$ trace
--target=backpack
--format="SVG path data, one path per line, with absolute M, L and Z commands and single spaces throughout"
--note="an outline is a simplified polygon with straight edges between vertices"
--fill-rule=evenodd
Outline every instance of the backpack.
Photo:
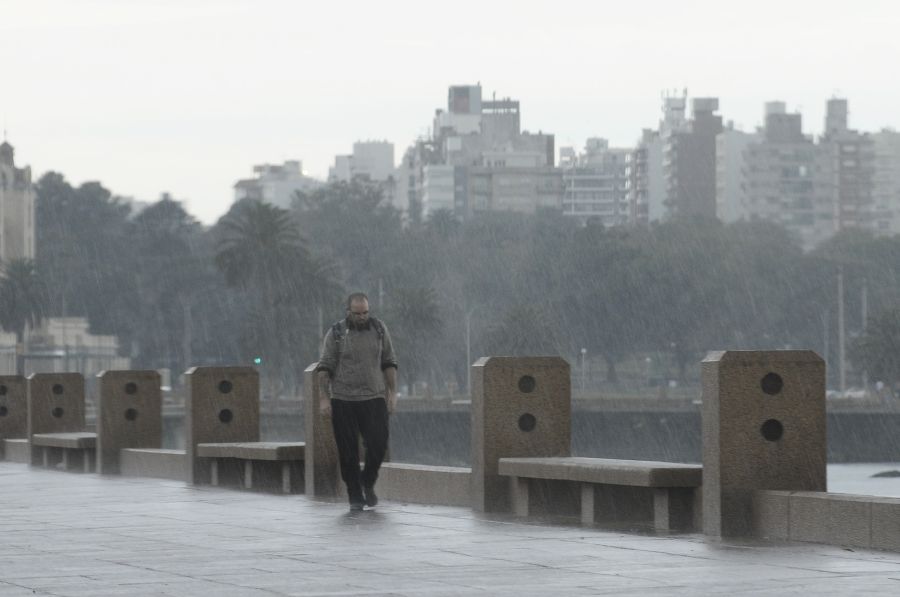
M 340 320 L 332 325 L 331 329 L 334 341 L 335 340 L 337 352 L 337 362 L 335 366 L 339 364 L 342 352 L 342 341 L 346 331 L 345 324 L 346 320 Z M 385 332 L 383 324 L 376 318 L 370 316 L 369 321 L 374 328 L 377 334 L 380 346 L 383 348 L 383 343 Z

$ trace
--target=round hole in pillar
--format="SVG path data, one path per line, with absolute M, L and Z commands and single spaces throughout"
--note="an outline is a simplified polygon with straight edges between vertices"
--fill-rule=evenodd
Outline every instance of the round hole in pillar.
M 6 417 L 8 414 L 8 408 L 5 406 L 0 406 L 0 417 Z
M 229 409 L 224 409 L 219 412 L 218 418 L 221 422 L 226 424 L 230 423 L 233 419 L 233 412 Z
M 518 423 L 519 429 L 525 432 L 529 432 L 534 430 L 536 426 L 536 420 L 535 416 L 529 413 L 525 413 L 519 417 Z
M 780 375 L 770 372 L 761 378 L 760 385 L 763 392 L 768 395 L 777 395 L 783 390 L 783 380 Z
M 769 419 L 762 424 L 760 431 L 763 437 L 768 441 L 777 441 L 781 439 L 784 431 L 782 423 L 775 419 Z
M 223 394 L 227 394 L 231 392 L 233 388 L 233 384 L 227 380 L 221 380 L 218 385 L 218 390 Z
M 52 387 L 52 393 L 56 395 L 60 395 L 64 393 L 64 389 L 63 385 L 59 384 L 54 384 Z
M 536 387 L 536 381 L 534 377 L 529 375 L 525 375 L 520 377 L 518 381 L 518 387 L 521 393 L 530 393 L 534 391 Z
M 60 407 L 55 407 L 51 412 L 52 416 L 56 418 L 60 418 L 62 417 L 64 413 L 64 409 Z
M 7 394 L 8 390 L 7 386 L 5 385 L 0 385 L 0 396 L 3 396 Z
M 136 383 L 132 382 L 129 382 L 125 384 L 124 390 L 127 395 L 133 395 L 137 393 L 138 388 Z
M 130 408 L 125 411 L 124 416 L 126 420 L 131 421 L 135 421 L 138 416 L 138 412 L 135 408 Z

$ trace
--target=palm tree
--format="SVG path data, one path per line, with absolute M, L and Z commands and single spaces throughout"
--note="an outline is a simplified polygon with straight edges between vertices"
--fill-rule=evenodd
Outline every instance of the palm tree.
M 303 265 L 308 261 L 309 257 L 297 228 L 288 211 L 260 201 L 250 200 L 236 205 L 219 223 L 222 234 L 217 245 L 216 264 L 224 274 L 229 285 L 244 285 L 251 282 L 268 286 L 280 277 L 291 264 Z
M 327 261 L 314 259 L 307 249 L 294 220 L 288 211 L 260 201 L 251 200 L 238 203 L 218 224 L 218 239 L 215 260 L 228 285 L 239 289 L 243 319 L 237 323 L 240 329 L 238 335 L 246 357 L 261 357 L 267 368 L 269 380 L 280 387 L 285 383 L 291 385 L 302 378 L 304 363 L 297 364 L 302 354 L 315 352 L 320 331 L 313 323 L 325 297 L 336 293 L 332 267 Z
M 46 313 L 47 301 L 46 289 L 32 259 L 18 258 L 12 260 L 2 268 L 2 278 L 0 278 L 0 326 L 8 332 L 15 332 L 18 345 L 24 344 L 24 335 L 26 327 L 32 328 L 40 324 Z M 20 354 L 17 358 L 17 372 L 22 375 L 24 368 L 24 363 Z

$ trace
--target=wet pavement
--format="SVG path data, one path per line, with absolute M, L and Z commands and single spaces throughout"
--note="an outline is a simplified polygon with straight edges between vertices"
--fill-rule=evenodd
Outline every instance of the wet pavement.
M 376 510 L 350 514 L 342 503 L 214 488 L 195 488 L 176 482 L 33 470 L 22 464 L 0 463 L 0 597 L 33 596 L 175 595 L 179 596 L 368 595 L 441 596 L 448 595 L 814 595 L 900 594 L 900 554 L 800 544 L 707 543 L 700 535 L 659 536 L 566 526 L 520 523 L 508 517 L 483 517 L 464 509 L 383 502 Z

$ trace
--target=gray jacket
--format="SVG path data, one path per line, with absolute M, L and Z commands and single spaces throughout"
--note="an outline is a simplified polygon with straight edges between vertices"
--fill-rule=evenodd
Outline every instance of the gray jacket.
M 316 371 L 326 370 L 331 378 L 331 398 L 349 401 L 362 401 L 377 398 L 386 398 L 386 387 L 383 370 L 391 367 L 398 368 L 387 326 L 371 317 L 368 329 L 350 329 L 345 319 L 334 326 L 326 333 Z M 335 327 L 338 327 L 340 340 L 336 338 Z

